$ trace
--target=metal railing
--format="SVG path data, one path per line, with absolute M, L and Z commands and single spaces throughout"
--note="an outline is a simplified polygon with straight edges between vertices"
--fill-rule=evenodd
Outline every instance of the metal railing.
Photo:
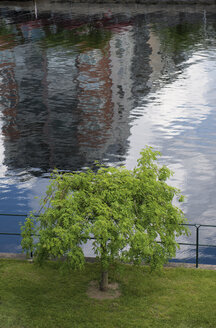
M 216 244 L 213 245 L 209 244 L 200 244 L 199 241 L 200 234 L 199 233 L 199 229 L 202 227 L 216 228 L 216 225 L 200 224 L 193 224 L 187 223 L 189 224 L 183 224 L 184 226 L 193 227 L 196 229 L 196 243 L 192 243 L 178 242 L 179 245 L 191 246 L 195 246 L 196 248 L 196 268 L 198 268 L 199 264 L 199 247 L 209 247 L 216 248 Z M 14 217 L 28 217 L 28 215 L 26 214 L 12 214 L 0 213 L 0 218 L 1 216 Z M 5 232 L 0 232 L 0 235 L 17 236 L 21 236 L 21 233 Z M 216 254 L 216 249 L 215 251 L 215 256 Z M 91 239 L 93 239 L 92 237 Z
M 195 227 L 196 229 L 196 243 L 186 243 L 178 242 L 179 245 L 185 245 L 192 246 L 196 246 L 196 268 L 198 268 L 199 264 L 199 247 L 211 247 L 216 248 L 216 244 L 213 245 L 209 244 L 200 244 L 199 241 L 199 231 L 200 227 L 209 227 L 216 228 L 216 225 L 198 224 L 194 223 L 196 224 L 183 224 L 184 226 Z

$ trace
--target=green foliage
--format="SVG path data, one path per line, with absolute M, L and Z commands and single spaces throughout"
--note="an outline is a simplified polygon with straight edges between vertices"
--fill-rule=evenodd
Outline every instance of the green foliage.
M 206 38 L 203 34 L 203 23 L 197 24 L 185 22 L 180 24 L 171 26 L 166 26 L 162 27 L 161 25 L 154 24 L 153 29 L 159 37 L 161 42 L 161 51 L 164 52 L 164 51 L 171 54 L 175 53 L 176 54 L 181 54 L 185 55 L 184 52 L 188 52 L 195 49 L 197 44 L 206 44 Z
M 91 171 L 61 174 L 55 171 L 45 197 L 41 203 L 42 211 L 39 217 L 32 215 L 28 218 L 22 230 L 22 246 L 24 250 L 34 252 L 35 257 L 41 261 L 45 258 L 66 256 L 68 263 L 75 268 L 83 268 L 85 261 L 82 247 L 90 238 L 94 237 L 93 244 L 93 249 L 102 266 L 102 270 L 107 270 L 114 261 L 118 260 L 140 264 L 141 262 L 150 263 L 152 267 L 160 266 L 175 254 L 177 245 L 175 237 L 187 232 L 186 228 L 180 224 L 185 223 L 185 218 L 181 210 L 172 204 L 173 199 L 176 195 L 182 201 L 182 197 L 177 189 L 168 185 L 166 181 L 172 173 L 166 166 L 159 167 L 156 162 L 159 153 L 148 147 L 141 152 L 141 156 L 134 170 L 128 170 L 124 167 L 99 167 L 97 172 Z M 35 240 L 34 234 L 38 236 Z
M 32 253 L 33 253 L 34 247 L 34 242 L 33 238 L 34 230 L 34 216 L 31 214 L 29 218 L 27 218 L 25 222 L 25 226 L 22 226 L 21 228 L 23 240 L 22 238 L 22 246 L 24 250 L 25 248 L 28 256 Z
M 91 49 L 104 49 L 112 36 L 112 32 L 108 30 L 100 28 L 91 24 L 85 24 L 75 29 L 63 29 L 59 28 L 55 33 L 51 33 L 49 29 L 44 29 L 46 37 L 42 39 L 42 43 L 44 47 L 51 48 L 61 45 L 65 48 L 70 48 L 76 45 L 80 52 L 84 52 Z M 61 41 L 64 40 L 64 42 Z
M 0 36 L 11 36 L 13 33 L 13 29 L 7 22 L 2 19 L 0 21 Z

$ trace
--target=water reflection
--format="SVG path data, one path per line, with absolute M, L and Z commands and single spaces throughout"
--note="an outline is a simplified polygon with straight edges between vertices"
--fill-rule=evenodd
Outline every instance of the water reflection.
M 122 7 L 120 13 L 99 7 L 98 11 L 91 14 L 84 14 L 85 9 L 71 8 L 64 4 L 58 10 L 47 8 L 49 2 L 34 2 L 31 7 L 23 3 L 18 7 L 0 5 L 0 102 L 1 114 L 0 118 L 1 130 L 0 144 L 1 164 L 0 168 L 1 180 L 1 211 L 19 213 L 28 211 L 39 206 L 33 197 L 44 192 L 50 170 L 55 167 L 64 170 L 74 170 L 81 169 L 97 160 L 117 165 L 126 163 L 127 167 L 133 168 L 141 150 L 147 143 L 164 153 L 161 161 L 169 165 L 176 173 L 171 183 L 180 188 L 187 197 L 183 209 L 192 222 L 214 223 L 214 216 L 216 212 L 214 199 L 215 187 L 215 117 L 214 113 L 215 99 L 215 33 L 216 29 L 214 12 L 202 11 L 194 13 L 182 10 L 170 12 L 162 11 L 151 13 L 144 10 Z M 202 234 L 209 243 L 214 243 L 214 232 L 209 230 Z M 205 250 L 202 255 L 212 260 L 212 250 Z M 11 230 L 15 225 L 9 222 L 5 227 Z M 10 250 L 16 249 L 19 243 L 15 245 L 10 244 Z M 179 258 L 186 255 L 181 253 Z
M 97 158 L 103 158 L 106 148 L 112 147 L 112 142 L 116 143 L 115 132 L 113 125 L 115 113 L 112 87 L 114 80 L 112 72 L 116 71 L 115 63 L 112 58 L 112 54 L 118 51 L 119 45 L 109 43 L 112 33 L 110 28 L 102 30 L 97 27 L 98 21 L 92 26 L 85 23 L 74 31 L 73 21 L 68 22 L 66 27 L 56 27 L 55 31 L 52 24 L 43 26 L 42 22 L 30 22 L 21 23 L 18 28 L 22 35 L 23 42 L 10 50 L 10 54 L 7 58 L 9 62 L 4 70 L 4 85 L 5 93 L 8 94 L 7 103 L 3 103 L 3 119 L 4 123 L 3 132 L 5 136 L 5 165 L 11 169 L 20 168 L 39 168 L 43 171 L 56 167 L 63 169 L 77 169 L 93 161 Z M 126 34 L 125 26 L 118 25 L 118 33 Z M 123 92 L 123 87 L 117 85 L 118 93 Z M 13 91 L 13 104 L 11 95 Z M 122 54 L 120 59 L 124 59 Z M 121 66 L 116 69 L 121 70 Z M 2 65 L 6 65 L 5 61 Z

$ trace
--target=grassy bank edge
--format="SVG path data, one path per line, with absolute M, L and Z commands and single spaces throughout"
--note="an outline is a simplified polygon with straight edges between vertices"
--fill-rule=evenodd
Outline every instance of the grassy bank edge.
M 175 327 L 182 328 L 211 328 L 215 327 L 216 281 L 216 271 L 186 268 L 174 268 L 166 267 L 160 272 L 150 272 L 149 268 L 144 266 L 138 267 L 131 265 L 119 265 L 111 270 L 110 280 L 119 282 L 121 295 L 118 299 L 101 301 L 88 298 L 86 293 L 89 283 L 99 279 L 99 266 L 95 263 L 87 263 L 84 271 L 70 271 L 62 272 L 61 267 L 57 262 L 48 262 L 45 266 L 41 267 L 23 260 L 7 259 L 0 259 L 0 328 L 43 328 L 56 327 L 67 328 L 71 327 L 82 328 L 86 327 L 90 328 L 143 327 L 171 328 Z

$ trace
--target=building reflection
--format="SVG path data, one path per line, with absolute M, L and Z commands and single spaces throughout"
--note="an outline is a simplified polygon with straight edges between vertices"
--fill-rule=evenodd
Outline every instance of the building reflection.
M 24 19 L 21 23 L 19 17 L 11 16 L 12 31 L 6 49 L 3 45 L 5 36 L 3 32 L 1 38 L 0 88 L 5 154 L 4 164 L 10 169 L 22 168 L 30 170 L 35 167 L 43 172 L 55 167 L 65 170 L 75 170 L 91 164 L 96 160 L 104 160 L 119 163 L 124 161 L 128 148 L 128 140 L 130 133 L 130 126 L 132 118 L 131 111 L 143 101 L 150 91 L 156 90 L 159 86 L 158 82 L 164 71 L 173 69 L 173 61 L 167 50 L 161 55 L 160 36 L 157 32 L 157 26 L 152 27 L 148 22 L 145 15 L 136 16 L 132 18 L 125 16 L 114 16 L 109 12 L 99 17 L 89 16 L 84 18 L 53 14 L 52 18 L 44 14 L 42 18 L 35 20 L 34 14 L 25 12 Z
M 128 23 L 109 22 L 107 15 L 103 21 L 95 22 L 96 28 L 104 31 L 99 44 L 91 44 L 92 39 L 91 30 L 88 36 L 88 29 L 92 29 L 90 25 L 82 27 L 72 36 L 79 41 L 79 34 L 83 35 L 80 42 L 76 42 L 72 45 L 67 46 L 68 38 L 72 34 L 67 34 L 64 40 L 65 46 L 61 44 L 55 44 L 50 33 L 57 34 L 58 28 L 62 34 L 62 29 L 57 25 L 48 26 L 42 21 L 27 21 L 20 24 L 15 24 L 16 30 L 14 34 L 14 39 L 18 44 L 10 49 L 7 61 L 10 56 L 10 69 L 7 69 L 7 80 L 1 93 L 5 99 L 4 93 L 8 95 L 7 102 L 1 102 L 3 110 L 5 157 L 4 164 L 11 169 L 23 168 L 27 169 L 36 168 L 45 171 L 55 167 L 68 170 L 77 169 L 90 164 L 97 160 L 115 158 L 117 162 L 126 152 L 126 141 L 129 134 L 128 115 L 130 106 L 124 106 L 132 101 L 131 89 L 130 84 L 123 85 L 122 75 L 132 83 L 130 72 L 130 64 L 133 53 L 133 42 L 130 42 L 130 50 L 125 50 L 124 44 L 133 27 Z M 74 28 L 74 21 L 67 21 L 65 30 L 67 32 Z M 17 35 L 21 36 L 21 43 L 17 42 Z M 2 79 L 5 73 L 1 70 Z M 3 61 L 2 65 L 7 65 Z

